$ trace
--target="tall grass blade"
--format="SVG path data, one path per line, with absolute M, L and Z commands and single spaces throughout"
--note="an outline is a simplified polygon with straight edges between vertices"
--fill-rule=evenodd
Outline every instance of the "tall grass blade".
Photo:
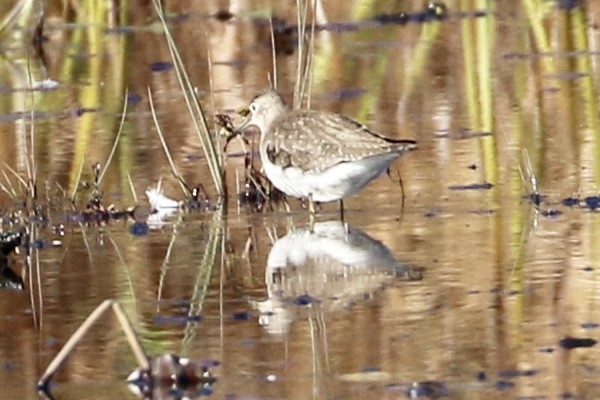
M 166 143 L 163 133 L 157 118 L 156 111 L 154 105 L 152 93 L 150 88 L 148 88 L 148 95 L 152 118 L 156 128 L 157 133 L 161 142 L 162 147 L 165 154 L 170 165 L 171 171 L 173 175 L 177 178 L 182 190 L 187 197 L 191 194 L 189 190 L 185 184 L 182 176 L 175 164 L 171 154 Z
M 122 114 L 117 134 L 107 160 L 98 178 L 97 184 L 99 187 L 106 173 L 118 146 L 120 137 L 121 137 L 127 113 L 128 103 L 128 89 L 125 93 Z
M 195 91 L 168 26 L 160 0 L 153 0 L 153 5 L 161 23 L 172 59 L 174 64 L 177 77 L 181 87 L 186 105 L 194 123 L 195 132 L 199 138 L 206 157 L 211 176 L 218 195 L 223 197 L 226 196 L 226 188 L 224 182 L 224 171 L 222 167 L 223 158 L 216 143 L 217 139 L 211 135 L 204 111 L 196 95 Z

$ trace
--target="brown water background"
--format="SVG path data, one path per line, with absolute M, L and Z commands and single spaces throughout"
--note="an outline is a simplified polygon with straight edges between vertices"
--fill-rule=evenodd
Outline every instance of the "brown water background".
M 214 399 L 403 398 L 412 382 L 435 380 L 447 386 L 450 399 L 600 398 L 600 361 L 597 346 L 565 351 L 558 342 L 566 337 L 599 339 L 600 217 L 587 206 L 563 206 L 562 199 L 598 196 L 600 165 L 597 97 L 600 8 L 595 1 L 580 2 L 582 7 L 561 10 L 557 1 L 447 1 L 448 19 L 383 25 L 372 18 L 404 11 L 414 16 L 423 11 L 422 1 L 322 1 L 324 23 L 340 23 L 315 34 L 311 107 L 344 113 L 391 137 L 416 138 L 420 148 L 394 164 L 392 171 L 346 202 L 346 221 L 361 240 L 355 251 L 372 262 L 353 264 L 323 254 L 274 276 L 266 266 L 275 241 L 292 232 L 307 235 L 308 215 L 297 200 L 290 199 L 291 213 L 278 209 L 257 213 L 235 201 L 244 166 L 243 147 L 236 139 L 228 146 L 227 181 L 231 199 L 226 213 L 185 211 L 143 237 L 130 234 L 131 221 L 89 226 L 65 220 L 64 193 L 78 192 L 75 209 L 83 207 L 88 192 L 75 186 L 80 168 L 87 183 L 93 179 L 91 164 L 106 161 L 117 134 L 126 89 L 130 99 L 123 132 L 102 186 L 105 203 L 122 208 L 147 202 L 143 193 L 162 178 L 165 195 L 183 198 L 163 151 L 150 114 L 148 90 L 152 92 L 158 118 L 176 165 L 191 185 L 202 183 L 216 201 L 202 149 L 190 122 L 173 68 L 155 71 L 172 60 L 149 2 L 129 2 L 125 19 L 109 8 L 87 6 L 66 13 L 60 1 L 46 1 L 44 59 L 36 57 L 27 39 L 4 39 L 0 73 L 0 158 L 7 181 L 24 194 L 11 170 L 27 177 L 30 129 L 34 129 L 38 187 L 47 202 L 48 227 L 39 227 L 39 273 L 28 271 L 18 256 L 12 268 L 24 276 L 25 290 L 0 290 L 0 398 L 36 399 L 35 383 L 57 351 L 86 316 L 104 299 L 114 298 L 124 306 L 149 354 L 172 352 L 200 360 L 218 360 Z M 233 115 L 269 83 L 272 66 L 269 14 L 295 25 L 297 11 L 292 1 L 168 1 L 172 32 L 211 123 L 215 112 Z M 136 362 L 114 317 L 106 315 L 80 345 L 54 379 L 56 399 L 93 399 L 134 398 L 123 381 Z M 296 79 L 297 50 L 294 33 L 278 35 L 277 76 L 280 91 L 290 100 Z M 343 241 L 326 242 L 294 240 L 290 253 L 322 249 L 349 255 Z M 423 271 L 421 281 L 392 276 L 387 250 L 399 267 Z M 327 227 L 338 218 L 336 204 L 324 205 L 317 219 Z M 57 80 L 57 89 L 30 91 L 31 81 Z M 538 208 L 524 197 L 536 189 L 546 197 Z M 8 196 L 1 197 L 3 214 L 16 207 Z M 492 188 L 467 190 L 460 186 L 490 183 Z M 223 21 L 214 15 L 227 9 L 234 17 Z M 64 223 L 64 238 L 51 228 Z M 400 172 L 406 198 L 401 208 Z M 299 306 L 304 295 L 319 300 Z M 50 246 L 51 239 L 62 239 L 61 246 Z M 460 13 L 461 8 L 482 13 Z

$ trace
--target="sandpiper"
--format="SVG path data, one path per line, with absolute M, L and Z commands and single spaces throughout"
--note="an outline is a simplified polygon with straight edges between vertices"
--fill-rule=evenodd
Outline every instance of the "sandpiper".
M 259 151 L 265 174 L 274 186 L 287 195 L 295 197 L 309 199 L 310 214 L 314 214 L 314 202 L 329 202 L 343 199 L 358 192 L 371 181 L 387 170 L 391 162 L 405 153 L 416 148 L 416 141 L 409 139 L 392 139 L 372 131 L 361 123 L 347 116 L 331 112 L 302 109 L 291 109 L 276 90 L 267 90 L 254 98 L 250 104 L 248 118 L 235 132 L 240 132 L 254 124 L 261 132 Z

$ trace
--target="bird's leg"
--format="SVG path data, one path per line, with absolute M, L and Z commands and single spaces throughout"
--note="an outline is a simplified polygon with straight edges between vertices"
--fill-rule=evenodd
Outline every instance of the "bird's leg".
M 312 195 L 313 194 L 309 195 L 308 199 L 309 205 L 308 203 L 309 212 L 313 217 L 316 213 L 316 210 L 315 203 L 313 200 Z
M 314 225 L 316 212 L 315 208 L 315 204 L 312 197 L 311 193 L 308 198 L 309 204 L 309 227 L 311 234 L 314 230 Z
M 344 205 L 343 200 L 340 199 L 339 201 L 340 217 L 341 222 L 343 223 L 345 222 L 345 218 Z

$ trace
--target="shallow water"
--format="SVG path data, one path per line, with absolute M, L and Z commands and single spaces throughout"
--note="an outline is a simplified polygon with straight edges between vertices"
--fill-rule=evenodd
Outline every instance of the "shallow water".
M 226 212 L 193 211 L 177 213 L 141 236 L 131 234 L 133 221 L 114 221 L 106 225 L 80 224 L 66 217 L 83 208 L 90 191 L 74 185 L 81 167 L 85 183 L 93 181 L 92 163 L 106 163 L 118 129 L 126 88 L 129 102 L 122 136 L 102 186 L 104 203 L 120 208 L 148 204 L 142 193 L 162 178 L 165 195 L 181 199 L 182 193 L 172 175 L 151 119 L 147 89 L 151 88 L 159 120 L 175 162 L 189 185 L 204 184 L 213 206 L 216 198 L 199 140 L 193 131 L 161 32 L 154 26 L 151 9 L 138 3 L 122 25 L 64 18 L 59 4 L 47 4 L 45 58 L 30 57 L 31 79 L 27 71 L 28 42 L 7 38 L 0 73 L 0 157 L 7 166 L 0 182 L 24 193 L 10 168 L 27 177 L 30 127 L 35 133 L 36 176 L 47 224 L 37 225 L 33 269 L 26 269 L 24 256 L 15 256 L 10 268 L 23 278 L 23 290 L 1 289 L 0 376 L 1 398 L 36 399 L 35 383 L 72 332 L 98 304 L 109 297 L 120 301 L 149 354 L 173 353 L 216 364 L 212 399 L 406 398 L 413 383 L 434 381 L 412 389 L 420 394 L 432 386 L 448 398 L 597 399 L 600 362 L 597 347 L 566 349 L 562 338 L 599 338 L 598 247 L 599 217 L 595 206 L 598 184 L 597 50 L 597 4 L 588 1 L 586 12 L 553 8 L 544 18 L 553 56 L 540 56 L 532 35 L 532 24 L 522 3 L 508 1 L 479 16 L 459 14 L 455 2 L 448 2 L 449 17 L 441 22 L 375 23 L 403 11 L 419 16 L 422 5 L 378 2 L 371 9 L 358 2 L 323 5 L 330 26 L 317 33 L 311 106 L 349 114 L 388 136 L 416 138 L 420 148 L 393 164 L 392 170 L 345 203 L 347 228 L 338 222 L 337 204 L 322 205 L 313 234 L 308 229 L 308 214 L 298 200 L 290 199 L 290 213 L 281 207 L 256 213 L 234 199 L 244 170 L 243 145 L 236 139 L 228 146 L 227 175 L 230 198 Z M 271 62 L 270 33 L 263 2 L 231 2 L 232 20 L 214 18 L 222 2 L 173 3 L 172 32 L 208 115 L 227 113 L 232 115 L 267 85 Z M 137 363 L 115 318 L 106 315 L 55 375 L 52 388 L 56 399 L 134 398 L 124 380 Z M 495 36 L 491 49 L 491 115 L 485 112 L 485 94 L 472 94 L 469 84 L 468 32 L 493 15 Z M 277 37 L 278 84 L 286 99 L 292 97 L 297 52 L 294 35 Z M 295 8 L 273 1 L 273 15 L 295 25 Z M 57 80 L 58 88 L 27 91 L 30 81 Z M 584 20 L 583 33 L 589 42 L 585 51 L 577 46 L 579 16 Z M 537 208 L 525 196 L 535 191 L 531 175 L 544 198 Z M 3 214 L 19 207 L 3 194 L 0 200 Z M 560 203 L 568 196 L 582 199 L 572 207 Z M 78 192 L 74 208 L 65 200 L 72 191 Z M 425 36 L 436 25 L 441 30 L 432 37 Z M 403 207 L 399 173 L 406 198 Z M 64 224 L 64 237 L 55 227 Z

